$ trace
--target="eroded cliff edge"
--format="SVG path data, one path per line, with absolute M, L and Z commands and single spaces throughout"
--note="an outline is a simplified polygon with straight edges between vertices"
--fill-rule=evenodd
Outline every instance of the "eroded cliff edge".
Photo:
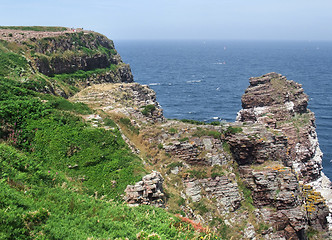
M 161 180 L 154 180 L 146 183 L 144 179 L 136 185 L 127 186 L 125 200 L 132 205 L 146 204 L 166 207 L 169 211 L 178 212 L 184 217 L 210 227 L 216 231 L 222 232 L 226 229 L 234 228 L 223 237 L 258 239 L 305 239 L 314 232 L 318 238 L 329 235 L 329 224 L 331 184 L 328 178 L 322 172 L 321 154 L 315 129 L 314 115 L 307 107 L 308 99 L 300 85 L 279 74 L 271 73 L 250 80 L 250 85 L 242 97 L 243 109 L 239 112 L 236 123 L 215 123 L 210 125 L 188 120 L 181 121 L 165 119 L 153 92 L 148 87 L 137 84 L 95 85 L 83 90 L 71 100 L 89 103 L 108 114 L 122 126 L 134 151 L 139 154 L 150 171 L 157 170 Z M 120 120 L 124 118 L 130 119 L 126 127 Z M 148 112 L 143 110 L 152 106 Z
M 307 109 L 308 98 L 300 85 L 279 74 L 273 73 L 250 79 L 250 85 L 242 97 L 243 107 L 235 123 L 216 123 L 210 124 L 188 120 L 170 120 L 163 117 L 162 110 L 156 99 L 155 92 L 148 87 L 134 82 L 129 66 L 124 64 L 114 48 L 113 42 L 100 34 L 81 30 L 75 31 L 69 29 L 59 32 L 1 31 L 1 38 L 5 40 L 0 42 L 2 58 L 8 67 L 0 72 L 1 76 L 14 80 L 34 91 L 62 96 L 74 102 L 84 102 L 94 110 L 93 114 L 79 116 L 94 128 L 102 128 L 108 131 L 115 131 L 118 127 L 132 151 L 139 156 L 148 175 L 134 185 L 128 185 L 122 198 L 134 207 L 141 204 L 163 207 L 170 212 L 179 214 L 181 219 L 192 224 L 195 228 L 208 236 L 212 233 L 224 239 L 303 239 L 312 236 L 317 239 L 328 238 L 328 217 L 331 204 L 331 183 L 322 172 L 321 157 L 314 121 L 314 114 Z M 82 150 L 79 146 L 70 147 L 66 171 L 75 171 L 81 163 L 72 162 L 71 156 Z M 111 191 L 122 184 L 123 179 L 109 179 L 106 188 Z M 1 129 L 6 137 L 8 129 L 3 125 Z M 117 125 L 108 125 L 111 118 Z M 122 170 L 115 165 L 114 171 Z M 80 181 L 88 181 L 84 176 Z
M 332 201 L 331 190 L 331 182 L 322 171 L 322 157 L 323 153 L 320 149 L 316 131 L 315 118 L 314 113 L 307 109 L 308 101 L 308 97 L 305 93 L 301 85 L 293 81 L 286 80 L 286 77 L 276 73 L 270 73 L 260 77 L 250 78 L 250 85 L 247 89 L 242 97 L 242 105 L 243 109 L 238 113 L 237 121 L 242 122 L 258 123 L 267 127 L 268 129 L 280 131 L 287 139 L 287 152 L 283 159 L 284 165 L 293 169 L 297 175 L 301 184 L 308 184 L 323 195 L 331 212 Z M 329 217 L 329 221 L 331 225 L 331 218 Z

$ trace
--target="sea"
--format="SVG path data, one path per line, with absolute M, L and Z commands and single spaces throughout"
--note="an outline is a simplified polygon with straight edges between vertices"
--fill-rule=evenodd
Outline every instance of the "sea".
M 332 134 L 332 42 L 290 41 L 258 41 L 186 40 L 137 40 L 120 40 L 115 42 L 115 46 L 125 63 L 130 64 L 134 76 L 134 80 L 139 83 L 149 85 L 157 94 L 157 100 L 163 108 L 165 117 L 172 119 L 191 119 L 203 121 L 211 121 L 216 120 L 233 122 L 241 108 L 241 97 L 249 84 L 249 78 L 259 76 L 271 72 L 276 72 L 286 76 L 288 80 L 293 80 L 303 85 L 305 93 L 309 95 L 309 109 L 315 112 L 318 137 L 321 149 L 324 153 L 323 160 L 323 171 L 332 180 L 332 142 L 330 138 Z

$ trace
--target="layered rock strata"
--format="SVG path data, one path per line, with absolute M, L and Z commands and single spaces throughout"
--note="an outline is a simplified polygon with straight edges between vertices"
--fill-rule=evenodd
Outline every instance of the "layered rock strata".
M 300 84 L 287 80 L 286 77 L 276 73 L 270 73 L 260 77 L 250 78 L 250 85 L 247 89 L 242 97 L 242 105 L 243 109 L 238 113 L 237 121 L 246 122 L 259 123 L 272 129 L 280 130 L 287 139 L 288 147 L 288 152 L 289 158 L 286 159 L 286 165 L 293 168 L 299 175 L 300 178 L 306 183 L 316 180 L 321 177 L 322 163 L 322 153 L 319 147 L 317 136 L 315 129 L 315 121 L 314 114 L 307 108 L 308 102 L 308 97 L 304 92 Z
M 271 137 L 264 136 L 262 141 L 249 141 L 248 135 L 238 134 L 229 138 L 230 143 L 234 158 L 239 163 L 241 176 L 252 191 L 252 195 L 255 205 L 259 207 L 266 206 L 277 208 L 275 213 L 265 209 L 265 219 L 279 226 L 285 226 L 278 230 L 285 232 L 283 236 L 304 239 L 305 233 L 309 226 L 319 231 L 327 231 L 327 222 L 329 211 L 331 191 L 331 183 L 322 172 L 322 153 L 319 147 L 315 126 L 314 114 L 307 109 L 308 97 L 304 93 L 300 84 L 287 80 L 284 76 L 274 73 L 270 73 L 258 78 L 250 78 L 250 85 L 241 99 L 243 108 L 238 114 L 237 121 L 246 123 L 246 129 L 258 124 L 267 131 L 271 133 Z M 279 223 L 278 214 L 282 214 L 285 219 L 284 224 Z M 315 186 L 316 190 L 322 192 L 323 196 L 314 190 L 308 191 L 309 185 Z M 259 135 L 265 131 L 260 130 Z M 256 164 L 249 167 L 248 164 Z
M 225 176 L 218 176 L 214 178 L 202 179 L 188 179 L 184 180 L 184 184 L 187 197 L 191 198 L 193 202 L 197 202 L 201 200 L 202 196 L 203 189 L 205 193 L 204 195 L 209 199 L 214 199 L 216 205 L 219 212 L 223 214 L 229 212 L 235 211 L 237 209 L 241 206 L 241 202 L 243 199 L 239 192 L 238 186 L 235 180 L 229 177 Z
M 125 195 L 124 199 L 127 203 L 135 206 L 140 204 L 147 205 L 153 205 L 159 207 L 164 207 L 164 194 L 162 185 L 164 180 L 160 173 L 155 171 L 143 177 L 142 180 L 138 182 L 134 185 L 128 185 L 125 190 L 126 195 Z
M 146 85 L 141 85 L 137 83 L 118 83 L 114 84 L 99 84 L 88 87 L 72 97 L 71 100 L 75 102 L 83 102 L 109 113 L 123 114 L 133 119 L 137 119 L 143 122 L 164 122 L 165 120 L 162 109 L 157 101 L 155 92 Z M 149 105 L 154 106 L 145 116 L 143 110 Z

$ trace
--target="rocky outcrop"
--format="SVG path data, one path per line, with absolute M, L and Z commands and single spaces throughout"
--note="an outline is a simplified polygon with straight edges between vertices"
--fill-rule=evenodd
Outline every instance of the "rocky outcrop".
M 277 164 L 271 167 L 266 167 L 261 170 L 255 170 L 248 166 L 244 166 L 240 167 L 241 176 L 244 180 L 246 184 L 252 192 L 253 201 L 255 206 L 260 207 L 264 206 L 268 206 L 276 208 L 277 210 L 294 208 L 301 205 L 301 195 L 298 181 L 295 175 L 290 168 L 285 167 Z
M 279 74 L 271 73 L 259 77 L 250 79 L 250 85 L 241 99 L 243 108 L 238 114 L 237 121 L 246 123 L 242 134 L 237 134 L 227 137 L 235 160 L 239 163 L 241 176 L 246 184 L 251 190 L 254 203 L 256 207 L 274 207 L 274 211 L 267 209 L 260 211 L 264 216 L 264 221 L 269 222 L 287 238 L 294 238 L 305 239 L 306 232 L 309 226 L 319 231 L 327 231 L 327 218 L 329 214 L 329 209 L 320 193 L 316 192 L 307 185 L 302 187 L 302 183 L 316 186 L 316 189 L 322 189 L 318 183 L 323 178 L 321 153 L 315 129 L 314 114 L 307 109 L 308 97 L 304 93 L 301 85 L 287 79 Z M 330 196 L 327 192 L 332 192 L 330 183 L 325 185 L 325 195 Z
M 310 182 L 320 178 L 322 167 L 322 153 L 319 146 L 315 129 L 315 119 L 313 113 L 307 109 L 308 101 L 308 97 L 304 92 L 300 84 L 287 80 L 286 77 L 276 73 L 270 73 L 260 77 L 250 78 L 250 84 L 242 98 L 242 105 L 243 109 L 238 113 L 237 121 L 242 122 L 248 122 L 259 123 L 272 129 L 280 130 L 287 139 L 289 158 L 285 159 L 286 165 L 293 168 L 299 175 L 304 182 Z
M 211 137 L 207 136 L 202 136 L 201 138 L 197 137 L 194 137 L 187 141 L 171 141 L 168 145 L 164 146 L 164 150 L 168 153 L 177 158 L 189 164 L 194 165 L 205 165 L 210 166 L 227 164 L 228 160 L 226 155 L 223 150 L 222 143 L 221 139 Z M 217 132 L 222 130 L 217 128 L 215 129 L 211 125 L 208 131 L 213 131 Z
M 184 182 L 186 196 L 191 198 L 192 202 L 199 202 L 202 198 L 202 192 L 204 192 L 204 197 L 207 197 L 209 199 L 214 199 L 217 208 L 220 213 L 225 213 L 234 211 L 240 207 L 242 199 L 236 181 L 233 180 L 226 176 L 218 176 L 214 178 L 202 179 L 185 179 Z
M 121 58 L 117 53 L 111 40 L 100 34 L 81 31 L 83 32 L 68 33 L 60 35 L 56 37 L 50 37 L 39 39 L 41 40 L 31 39 L 25 43 L 35 52 L 34 59 L 38 71 L 48 76 L 52 76 L 55 74 L 68 74 L 76 72 L 80 70 L 87 71 L 98 69 L 111 68 L 108 72 L 94 74 L 90 76 L 87 75 L 84 79 L 73 76 L 69 76 L 67 81 L 74 81 L 76 86 L 94 84 L 102 82 L 133 82 L 133 77 L 129 65 L 123 64 Z
M 156 93 L 146 85 L 141 85 L 137 83 L 117 83 L 115 84 L 103 84 L 93 85 L 83 90 L 71 98 L 72 101 L 86 103 L 104 111 L 108 113 L 115 113 L 125 115 L 133 119 L 138 119 L 143 122 L 164 122 L 163 112 L 160 106 L 156 100 Z M 143 114 L 145 108 L 150 108 L 147 106 L 154 106 L 147 114 Z
M 135 205 L 143 204 L 144 205 L 153 205 L 159 207 L 164 207 L 164 194 L 162 185 L 164 180 L 160 173 L 155 171 L 143 177 L 142 180 L 138 182 L 134 185 L 128 185 L 125 190 L 126 195 L 125 195 L 124 199 L 128 204 Z
M 111 63 L 108 60 L 106 55 L 96 55 L 92 56 L 75 56 L 71 58 L 65 58 L 62 56 L 57 56 L 53 58 L 47 59 L 49 58 L 41 57 L 36 59 L 36 65 L 39 71 L 40 72 L 48 76 L 52 76 L 55 74 L 69 73 L 73 73 L 79 70 L 87 71 L 92 70 L 99 68 L 105 68 L 109 67 Z
M 259 124 L 252 124 L 250 125 L 245 125 L 241 126 L 242 132 L 235 134 L 230 134 L 226 135 L 226 139 L 229 145 L 235 161 L 240 165 L 257 164 L 262 164 L 266 161 L 276 161 L 289 162 L 288 146 L 287 139 L 280 131 L 276 130 L 272 131 L 263 126 Z

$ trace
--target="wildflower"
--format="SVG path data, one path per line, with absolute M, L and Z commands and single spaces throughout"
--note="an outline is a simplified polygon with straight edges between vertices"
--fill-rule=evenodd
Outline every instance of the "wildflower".
M 50 173 L 50 171 L 47 172 Z

